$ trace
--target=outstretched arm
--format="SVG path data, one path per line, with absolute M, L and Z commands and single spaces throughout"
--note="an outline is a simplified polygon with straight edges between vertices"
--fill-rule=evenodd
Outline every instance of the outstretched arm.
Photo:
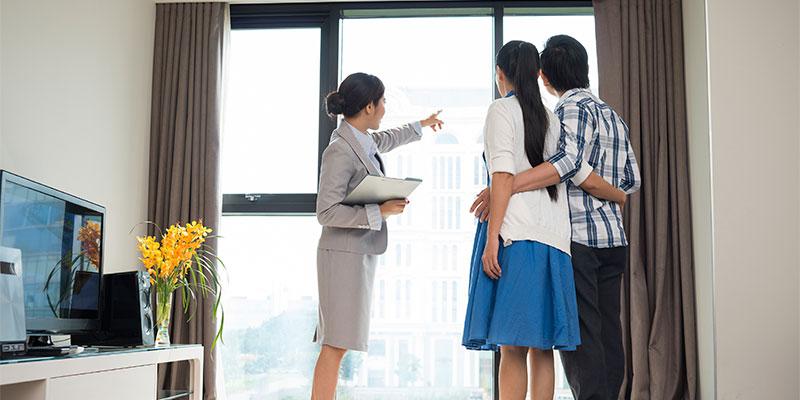
M 588 193 L 600 199 L 624 203 L 625 199 L 625 193 L 611 185 L 593 171 L 592 166 L 583 159 L 585 146 L 594 129 L 591 115 L 585 107 L 578 104 L 566 104 L 556 112 L 561 122 L 561 131 L 558 150 L 550 159 L 534 168 L 521 172 L 515 176 L 514 189 L 515 193 L 543 188 L 568 180 L 568 179 Z
M 593 196 L 603 200 L 607 200 L 624 204 L 626 193 L 612 185 L 592 170 L 590 165 L 584 161 L 578 173 L 574 175 L 571 181 L 585 191 Z M 558 183 L 560 179 L 555 167 L 550 162 L 545 162 L 534 168 L 524 171 L 514 178 L 514 193 L 540 189 Z
M 377 145 L 379 153 L 386 153 L 400 146 L 420 140 L 422 134 L 421 127 L 418 122 L 413 122 L 398 127 L 370 133 L 370 134 Z
M 561 183 L 561 177 L 553 164 L 549 162 L 543 162 L 535 167 L 524 171 L 518 174 L 514 177 L 513 192 L 517 193 L 536 190 Z
M 560 183 L 560 178 L 553 164 L 548 162 L 544 162 L 533 168 L 524 171 L 512 177 L 512 193 L 518 193 L 543 188 Z M 471 212 L 482 221 L 488 219 L 490 203 L 489 188 L 486 188 L 478 194 L 470 208 Z
M 413 122 L 399 127 L 371 133 L 372 136 L 378 147 L 379 152 L 383 153 L 388 152 L 397 147 L 419 140 L 422 135 L 422 128 L 430 126 L 436 131 L 441 128 L 444 122 L 437 118 L 441 110 L 422 120 Z
M 516 193 L 539 189 L 559 183 L 559 178 L 554 166 L 547 161 L 538 166 L 525 171 L 513 177 L 512 192 Z M 627 199 L 626 193 L 610 184 L 592 170 L 581 183 L 576 180 L 577 175 L 571 180 L 589 194 L 600 199 L 616 202 L 623 206 Z M 488 218 L 490 204 L 489 199 L 489 188 L 478 194 L 470 209 L 473 214 L 483 222 Z

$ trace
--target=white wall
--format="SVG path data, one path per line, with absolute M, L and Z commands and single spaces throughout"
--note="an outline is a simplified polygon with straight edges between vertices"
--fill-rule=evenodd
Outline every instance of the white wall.
M 714 365 L 707 355 L 713 355 L 714 345 L 707 334 L 710 326 L 716 333 L 716 399 L 798 398 L 800 369 L 800 276 L 798 272 L 798 253 L 800 214 L 800 139 L 800 50 L 798 46 L 800 15 L 797 0 L 770 0 L 758 2 L 741 0 L 685 0 L 687 68 L 692 179 L 693 201 L 695 244 L 705 246 L 696 250 L 699 331 L 701 348 L 702 390 L 705 399 L 714 376 L 706 369 Z M 704 9 L 707 25 L 703 30 L 698 16 L 689 14 Z M 704 87 L 702 72 L 704 60 L 708 69 L 708 87 Z M 701 42 L 707 41 L 707 58 L 702 60 Z M 713 308 L 710 314 L 708 293 L 713 293 Z M 710 193 L 703 187 L 705 180 L 710 182 Z M 710 129 L 710 133 L 705 139 L 703 129 Z
M 695 276 L 699 379 L 699 393 L 701 399 L 715 399 L 715 363 L 713 269 L 713 258 L 711 160 L 711 143 L 708 108 L 708 73 L 705 13 L 705 1 L 685 0 L 683 4 L 684 52 L 687 102 L 687 118 L 689 157 L 690 185 L 693 221 L 693 243 Z
M 3 91 L 0 118 L 0 167 L 107 206 L 106 271 L 130 270 L 136 268 L 135 239 L 129 232 L 134 225 L 146 218 L 150 102 L 155 6 L 151 0 L 75 1 L 46 0 L 2 0 L 0 8 L 0 87 Z

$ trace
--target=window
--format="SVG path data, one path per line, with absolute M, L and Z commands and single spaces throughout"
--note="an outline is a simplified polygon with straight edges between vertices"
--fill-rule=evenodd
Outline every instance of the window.
M 439 188 L 441 189 L 445 189 L 447 188 L 446 179 L 446 157 L 439 157 L 439 168 L 438 170 L 439 174 L 438 179 L 439 177 Z
M 368 345 L 369 355 L 379 357 L 386 357 L 386 340 L 370 340 Z
M 455 189 L 461 189 L 461 176 L 462 172 L 461 167 L 461 159 L 460 157 L 456 157 L 456 166 L 454 171 L 455 177 Z
M 376 388 L 385 387 L 385 371 L 382 369 L 370 369 L 368 373 L 368 386 Z
M 399 266 L 402 265 L 402 246 L 400 243 L 396 243 L 394 251 L 395 251 L 395 266 Z
M 454 176 L 453 163 L 453 158 L 451 157 L 447 157 L 447 188 L 449 189 L 453 189 L 453 180 Z
M 437 189 L 439 188 L 438 181 L 438 166 L 437 161 L 435 158 L 431 160 L 432 183 L 432 189 Z
M 453 369 L 453 344 L 451 340 L 443 339 L 438 339 L 435 344 L 435 368 L 436 372 L 434 380 L 434 384 L 439 387 L 447 387 L 452 385 Z
M 439 196 L 431 199 L 434 211 L 433 216 L 432 225 L 434 229 L 443 230 L 461 230 L 461 220 L 462 216 L 469 216 L 468 210 L 461 209 L 460 197 L 448 196 Z
M 403 162 L 404 158 L 403 156 L 399 156 L 398 158 L 397 156 L 397 172 L 398 176 L 403 176 Z
M 439 245 L 434 244 L 432 247 L 432 263 L 431 267 L 434 271 L 440 267 L 440 260 Z
M 473 185 L 480 187 L 485 187 L 487 184 L 487 173 L 483 159 L 483 157 L 479 155 L 474 157 L 473 168 Z
M 479 170 L 479 159 L 476 155 L 473 160 L 473 185 L 479 185 L 480 181 Z
M 439 318 L 438 313 L 438 308 L 442 306 L 437 295 L 438 291 L 438 287 L 437 282 L 433 281 L 435 282 L 431 282 L 431 288 L 432 288 L 431 292 L 432 296 L 431 300 L 432 308 L 431 306 L 432 312 L 432 321 L 437 323 Z
M 528 39 L 540 48 L 551 32 L 568 33 L 582 41 L 589 51 L 593 89 L 597 80 L 591 8 L 571 8 L 521 9 L 527 2 L 417 2 L 413 3 L 239 4 L 231 5 L 231 38 L 222 161 L 223 214 L 220 249 L 230 274 L 225 287 L 226 343 L 221 345 L 220 390 L 228 399 L 255 398 L 270 400 L 307 397 L 317 349 L 310 340 L 317 320 L 316 243 L 320 228 L 314 215 L 320 155 L 337 123 L 324 115 L 321 99 L 347 74 L 361 70 L 380 76 L 386 87 L 387 110 L 382 127 L 390 127 L 413 121 L 443 107 L 444 131 L 435 134 L 427 129 L 422 140 L 383 155 L 390 176 L 423 178 L 405 213 L 388 221 L 391 230 L 389 251 L 380 258 L 373 295 L 370 353 L 349 353 L 342 364 L 339 398 L 389 399 L 387 393 L 402 393 L 406 398 L 445 399 L 488 399 L 494 394 L 492 353 L 465 351 L 460 345 L 475 220 L 465 207 L 487 182 L 481 153 L 483 149 L 482 126 L 487 107 L 495 96 L 493 55 L 504 40 Z M 419 55 L 418 43 L 437 43 L 435 63 Z M 571 398 L 559 367 L 556 387 L 559 400 Z M 291 173 L 276 173 L 291 163 Z M 591 6 L 590 2 L 573 2 L 580 6 Z M 305 79 L 283 79 L 287 76 L 301 76 Z
M 455 228 L 457 229 L 461 229 L 461 218 L 464 214 L 464 210 L 462 208 L 461 201 L 460 197 L 456 197 L 455 200 L 455 206 L 453 207 L 453 211 L 455 216 L 456 224 Z
M 448 196 L 446 199 L 446 205 L 443 210 L 447 215 L 447 228 L 449 229 L 453 229 L 453 218 L 454 214 L 458 211 L 455 208 L 453 204 L 453 198 Z
M 457 291 L 458 284 L 456 281 L 452 281 L 451 286 L 452 286 L 451 293 L 452 296 L 451 301 L 452 301 L 451 308 L 451 314 L 453 323 L 458 321 L 458 289 Z
M 395 283 L 395 316 L 398 318 L 402 317 L 402 308 L 404 304 L 402 296 L 403 294 L 403 289 L 401 281 L 398 279 Z
M 379 311 L 380 309 L 379 318 L 385 318 L 386 298 L 386 281 L 382 279 L 379 282 Z
M 437 225 L 437 218 L 439 209 L 438 208 L 438 197 L 434 196 L 431 200 L 431 220 L 430 218 L 431 224 L 431 228 L 434 229 Z
M 482 187 L 487 185 L 486 178 L 486 172 L 485 167 L 482 156 L 475 156 L 473 163 L 473 185 Z
M 447 314 L 447 309 L 448 299 L 447 294 L 448 290 L 447 286 L 447 282 L 443 281 L 441 283 L 441 297 L 440 301 L 441 307 L 441 321 L 448 321 Z
M 315 193 L 317 186 L 317 149 L 319 145 L 318 100 L 320 91 L 318 79 L 285 79 L 286 76 L 320 76 L 320 28 L 314 28 L 265 30 L 235 30 L 231 34 L 230 69 L 227 87 L 228 93 L 224 129 L 225 135 L 221 180 L 223 193 Z M 275 62 L 275 55 L 292 59 L 291 63 Z M 273 173 L 282 169 L 292 164 L 292 173 Z
M 525 40 L 535 45 L 539 51 L 543 50 L 547 39 L 556 32 L 572 36 L 582 44 L 586 49 L 589 61 L 589 67 L 590 89 L 597 95 L 598 75 L 594 18 L 590 10 L 586 13 L 577 8 L 572 15 L 506 15 L 504 19 L 504 40 Z M 540 79 L 540 86 L 545 104 L 552 110 L 555 106 L 558 99 L 548 93 L 541 84 Z
M 464 267 L 467 264 L 461 264 L 462 259 L 459 256 L 458 250 L 458 246 L 453 244 L 451 248 L 452 252 L 452 269 L 456 270 L 460 266 Z
M 433 228 L 438 230 L 459 231 L 462 229 L 461 225 L 462 217 L 466 218 L 470 218 L 471 214 L 466 210 L 461 208 L 462 205 L 460 196 L 439 196 L 432 199 L 433 216 L 432 223 Z
M 406 318 L 410 318 L 411 316 L 412 300 L 412 284 L 411 280 L 407 279 L 405 282 L 405 302 Z
M 224 376 L 224 389 L 230 398 L 257 393 L 270 394 L 281 393 L 285 396 L 299 396 L 309 387 L 318 348 L 311 340 L 317 323 L 316 243 L 298 238 L 317 236 L 321 230 L 315 217 L 264 217 L 236 216 L 223 218 L 219 231 L 224 232 L 225 240 L 220 240 L 219 245 L 227 266 L 227 279 L 223 292 L 226 315 L 225 344 L 220 344 L 221 372 Z M 294 238 L 292 250 L 286 251 L 284 237 Z M 252 382 L 256 378 L 269 384 L 256 386 Z

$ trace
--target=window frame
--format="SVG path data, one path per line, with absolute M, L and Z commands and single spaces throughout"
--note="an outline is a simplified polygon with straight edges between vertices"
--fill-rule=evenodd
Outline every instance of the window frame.
M 320 28 L 320 73 L 319 82 L 320 92 L 318 98 L 323 99 L 326 94 L 334 90 L 338 84 L 339 16 L 342 12 L 336 4 L 322 5 L 248 5 L 230 5 L 231 30 L 250 30 L 300 28 Z M 222 215 L 311 215 L 315 213 L 317 193 L 223 193 Z M 318 179 L 322 153 L 329 142 L 332 131 L 336 128 L 336 122 L 327 115 L 321 101 L 318 114 L 319 123 L 317 157 L 317 177 Z
M 326 115 L 322 102 L 326 95 L 337 88 L 339 79 L 340 59 L 340 29 L 342 20 L 351 18 L 414 17 L 459 17 L 481 15 L 493 17 L 494 31 L 494 54 L 503 45 L 503 18 L 508 10 L 508 15 L 550 15 L 585 14 L 587 9 L 591 10 L 591 0 L 541 1 L 431 1 L 409 2 L 392 1 L 380 2 L 357 2 L 298 4 L 232 4 L 230 8 L 231 30 L 297 28 L 320 28 L 321 36 L 320 47 L 319 124 L 317 158 L 317 179 L 321 163 L 322 153 L 327 146 L 332 132 L 337 126 L 337 121 Z M 222 216 L 249 215 L 314 215 L 316 210 L 316 193 L 222 193 Z M 495 89 L 495 98 L 500 98 Z
M 318 163 L 317 174 L 318 178 L 322 155 L 338 122 L 325 113 L 322 101 L 329 92 L 336 90 L 340 77 L 340 29 L 342 19 L 359 18 L 438 17 L 493 16 L 493 55 L 503 46 L 503 26 L 504 16 L 539 15 L 584 15 L 592 11 L 592 0 L 536 1 L 467 1 L 428 1 L 410 2 L 392 1 L 295 4 L 230 4 L 231 29 L 309 28 L 316 27 L 321 29 L 320 63 L 319 124 L 317 157 Z M 317 193 L 223 193 L 222 216 L 244 215 L 259 216 L 315 215 Z M 493 356 L 493 399 L 499 400 L 498 384 L 499 353 L 495 352 Z M 383 309 L 386 295 L 386 288 L 381 292 L 385 297 L 379 301 L 379 307 Z M 498 99 L 500 95 L 495 88 L 493 98 Z M 435 306 L 432 311 L 435 319 L 437 311 Z M 492 70 L 492 88 L 495 78 Z

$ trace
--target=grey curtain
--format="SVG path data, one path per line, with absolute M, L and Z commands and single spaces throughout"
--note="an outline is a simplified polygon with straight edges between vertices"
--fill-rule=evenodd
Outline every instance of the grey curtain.
M 697 390 L 697 355 L 688 160 L 681 0 L 594 0 L 599 71 L 600 96 L 618 111 L 629 124 L 631 139 L 641 169 L 643 182 L 641 192 L 631 197 L 625 211 L 626 230 L 630 239 L 630 257 L 623 290 L 623 329 L 625 333 L 626 377 L 620 397 L 639 400 L 656 399 L 695 399 Z
M 202 219 L 206 226 L 218 231 L 221 212 L 221 197 L 219 187 L 219 166 L 224 49 L 228 30 L 227 5 L 222 3 L 157 4 L 153 74 L 150 151 L 148 213 L 149 219 L 162 227 L 175 223 Z M 183 310 L 180 295 L 175 294 L 170 337 L 174 344 L 202 344 L 205 348 L 203 385 L 205 399 L 216 399 L 216 359 L 210 351 L 218 323 L 212 316 L 213 301 L 199 296 L 191 307 L 194 317 L 189 321 Z M 159 386 L 163 388 L 185 388 L 188 381 L 185 368 L 170 366 L 159 369 Z M 206 242 L 213 247 L 217 246 L 213 239 Z

